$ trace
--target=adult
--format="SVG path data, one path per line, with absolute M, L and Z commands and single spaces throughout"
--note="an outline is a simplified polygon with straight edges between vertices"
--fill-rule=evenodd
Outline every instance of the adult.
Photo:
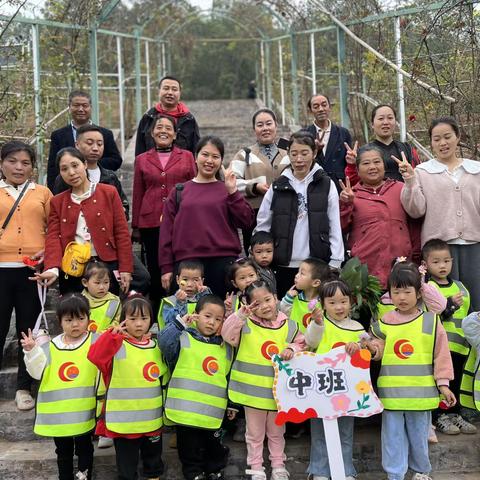
M 292 285 L 300 263 L 309 256 L 323 260 L 335 268 L 339 268 L 344 258 L 344 247 L 340 223 L 338 193 L 334 183 L 315 161 L 317 150 L 314 138 L 304 129 L 290 136 L 290 144 L 288 152 L 291 164 L 267 191 L 257 216 L 257 226 L 255 231 L 270 231 L 274 239 L 274 262 L 277 267 L 277 294 L 281 298 Z
M 78 128 L 91 123 L 91 98 L 89 94 L 83 91 L 77 90 L 69 94 L 68 101 L 69 113 L 71 117 L 71 122 L 66 126 L 52 132 L 50 142 L 50 147 L 47 170 L 47 185 L 53 192 L 55 180 L 59 172 L 56 160 L 57 155 L 60 150 L 66 147 L 75 147 Z M 115 171 L 119 169 L 122 163 L 122 159 L 111 130 L 100 126 L 104 139 L 104 154 L 100 161 L 100 163 L 104 168 Z
M 184 103 L 180 102 L 181 92 L 181 84 L 179 80 L 172 76 L 165 76 L 160 80 L 158 89 L 159 102 L 144 114 L 138 125 L 135 149 L 135 157 L 149 150 L 155 146 L 154 141 L 150 133 L 154 122 L 158 114 L 166 115 L 175 118 L 177 124 L 176 139 L 176 145 L 181 148 L 188 150 L 193 154 L 195 151 L 196 145 L 200 137 L 198 125 L 195 118 Z
M 241 251 L 237 228 L 250 228 L 254 220 L 254 212 L 237 188 L 237 179 L 230 169 L 224 172 L 225 181 L 220 181 L 220 171 L 224 154 L 224 144 L 218 137 L 206 136 L 198 142 L 195 156 L 198 171 L 194 179 L 185 183 L 181 195 L 177 195 L 177 190 L 171 191 L 164 208 L 160 230 L 159 263 L 162 273 L 162 285 L 168 291 L 176 264 L 182 260 L 199 259 L 204 264 L 205 284 L 216 294 L 224 297 L 226 292 L 225 274 L 228 267 L 238 256 Z
M 153 139 L 155 146 L 135 159 L 132 209 L 132 239 L 142 242 L 146 255 L 147 265 L 152 281 L 152 289 L 150 295 L 156 315 L 160 303 L 161 293 L 161 276 L 158 259 L 160 225 L 164 205 L 171 190 L 175 188 L 176 184 L 186 182 L 194 177 L 196 173 L 195 161 L 191 152 L 180 148 L 175 145 L 177 127 L 174 118 L 159 113 L 151 127 L 150 135 Z
M 31 179 L 36 163 L 35 151 L 28 144 L 12 140 L 3 146 L 0 153 L 0 165 L 2 176 L 0 183 L 0 224 L 2 228 L 0 236 L 0 370 L 2 365 L 4 344 L 9 330 L 12 312 L 15 308 L 15 315 L 17 336 L 20 340 L 21 331 L 27 333 L 29 328 L 33 329 L 41 307 L 36 285 L 28 279 L 34 273 L 24 262 L 24 258 L 42 261 L 45 244 L 45 237 L 52 193 L 45 187 L 34 183 Z M 16 385 L 16 405 L 21 410 L 28 410 L 33 408 L 35 404 L 30 392 L 32 379 L 27 373 L 23 357 L 23 351 L 19 343 L 18 350 L 18 367 Z
M 59 277 L 61 294 L 82 290 L 81 278 L 69 276 L 67 278 L 61 270 L 62 260 L 67 245 L 71 242 L 82 244 L 91 243 L 91 257 L 96 258 L 107 264 L 111 274 L 110 290 L 117 294 L 120 287 L 124 293 L 129 289 L 133 269 L 132 246 L 127 223 L 119 195 L 113 186 L 91 182 L 88 177 L 86 160 L 79 151 L 70 146 L 58 152 L 57 162 L 62 178 L 70 188 L 51 199 L 44 263 L 45 268 L 44 272 L 35 276 L 38 281 L 50 285 Z
M 353 256 L 359 257 L 362 262 L 367 264 L 369 273 L 378 277 L 383 287 L 386 288 L 393 259 L 404 256 L 410 258 L 412 254 L 412 244 L 408 226 L 409 220 L 400 200 L 403 183 L 385 177 L 385 167 L 382 150 L 370 143 L 359 149 L 356 161 L 360 181 L 352 188 L 348 176 L 345 183 L 341 182 L 342 190 L 340 194 L 340 215 L 343 232 L 348 235 L 348 248 Z
M 345 176 L 347 146 L 352 147 L 352 140 L 350 132 L 345 128 L 331 122 L 330 118 L 331 110 L 331 104 L 328 96 L 321 94 L 314 94 L 309 100 L 307 105 L 314 118 L 314 122 L 306 128 L 312 136 L 316 139 L 317 151 L 316 161 L 324 170 L 334 182 L 339 190 L 339 180 L 344 180 Z
M 421 241 L 422 245 L 428 240 L 436 238 L 443 240 L 450 244 L 453 259 L 452 278 L 458 279 L 464 283 L 471 295 L 471 306 L 474 311 L 480 310 L 480 162 L 458 157 L 457 150 L 460 139 L 460 129 L 455 119 L 451 117 L 441 117 L 432 121 L 429 130 L 429 135 L 434 158 L 417 166 L 414 170 L 403 154 L 402 161 L 398 161 L 405 184 L 401 194 L 401 201 L 408 214 L 415 218 L 425 216 L 421 232 Z
M 231 168 L 237 179 L 237 188 L 242 193 L 257 214 L 265 194 L 273 181 L 279 177 L 290 162 L 286 150 L 277 147 L 275 141 L 277 137 L 277 119 L 275 114 L 271 109 L 263 108 L 253 113 L 252 124 L 256 139 L 256 143 L 237 152 L 230 164 Z M 243 237 L 245 252 L 248 252 L 254 224 L 251 229 L 243 230 Z
M 396 126 L 396 111 L 391 105 L 385 104 L 380 104 L 373 109 L 371 115 L 371 125 L 375 138 L 370 144 L 378 148 L 382 151 L 385 165 L 385 178 L 389 178 L 403 182 L 403 179 L 399 171 L 398 166 L 393 157 L 401 158 L 402 152 L 414 169 L 420 162 L 418 154 L 415 148 L 407 142 L 398 141 L 394 137 Z M 349 177 L 352 185 L 356 184 L 359 179 L 357 171 L 357 164 L 355 159 L 357 154 L 356 148 L 349 148 L 347 151 L 345 175 Z

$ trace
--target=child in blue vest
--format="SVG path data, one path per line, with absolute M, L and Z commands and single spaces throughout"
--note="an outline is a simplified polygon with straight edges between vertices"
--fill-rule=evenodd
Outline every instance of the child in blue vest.
M 138 478 L 137 468 L 140 455 L 142 459 L 144 478 L 158 480 L 163 471 L 161 429 L 163 425 L 162 411 L 163 403 L 162 378 L 166 370 L 156 339 L 152 339 L 149 331 L 153 317 L 152 307 L 148 301 L 139 295 L 132 295 L 122 305 L 122 311 L 119 325 L 112 327 L 101 335 L 95 344 L 91 346 L 88 357 L 100 370 L 107 389 L 103 417 L 98 421 L 96 433 L 113 439 L 116 453 L 116 463 L 119 480 L 134 480 Z
M 263 446 L 266 435 L 267 439 L 272 469 L 271 480 L 288 480 L 289 474 L 285 468 L 284 437 L 285 427 L 276 425 L 275 420 L 277 408 L 272 391 L 274 372 L 271 361 L 271 356 L 277 354 L 284 360 L 292 359 L 294 353 L 305 348 L 304 336 L 299 332 L 296 323 L 288 319 L 284 313 L 278 311 L 276 296 L 269 285 L 262 281 L 253 282 L 246 290 L 245 297 L 249 305 L 243 305 L 238 311 L 227 318 L 222 329 L 222 338 L 237 349 L 236 358 L 232 367 L 229 384 L 229 399 L 234 403 L 243 405 L 245 409 L 246 424 L 247 464 L 251 467 L 246 472 L 254 480 L 266 480 L 263 464 Z
M 269 232 L 263 231 L 258 231 L 250 238 L 250 247 L 249 252 L 255 268 L 258 273 L 259 279 L 264 281 L 270 285 L 275 293 L 276 291 L 276 281 L 275 272 L 270 268 L 273 260 L 274 246 L 273 236 Z
M 227 464 L 228 450 L 221 442 L 221 426 L 227 407 L 227 376 L 230 370 L 233 352 L 231 346 L 224 343 L 219 333 L 224 317 L 225 307 L 222 299 L 213 295 L 206 295 L 201 298 L 196 306 L 195 313 L 180 315 L 160 332 L 158 336 L 159 344 L 172 375 L 169 382 L 165 406 L 165 414 L 168 419 L 176 423 L 178 456 L 182 464 L 183 475 L 186 480 L 211 480 L 224 479 L 223 470 Z M 233 418 L 234 414 L 228 411 L 229 418 Z M 196 328 L 190 327 L 194 321 Z
M 252 259 L 248 258 L 240 258 L 233 263 L 228 270 L 227 279 L 229 284 L 229 288 L 234 287 L 234 291 L 227 295 L 225 302 L 226 312 L 227 317 L 231 314 L 239 309 L 241 305 L 243 297 L 248 286 L 260 279 L 259 274 Z
M 176 279 L 179 288 L 175 294 L 162 299 L 158 315 L 158 324 L 160 330 L 175 319 L 176 314 L 174 311 L 177 304 L 185 304 L 188 309 L 188 313 L 193 313 L 196 304 L 203 295 L 211 294 L 211 290 L 203 284 L 204 278 L 204 267 L 201 262 L 193 260 L 186 260 L 179 263 Z
M 455 405 L 456 400 L 448 385 L 453 378 L 453 369 L 446 332 L 437 315 L 432 312 L 423 311 L 417 306 L 422 290 L 422 277 L 415 264 L 408 262 L 399 262 L 393 268 L 388 281 L 388 288 L 395 310 L 385 313 L 383 318 L 372 324 L 372 332 L 380 340 L 374 340 L 380 351 L 378 357 L 382 357 L 380 374 L 377 382 L 378 395 L 384 406 L 382 417 L 382 464 L 389 480 L 403 480 L 409 467 L 414 473 L 413 480 L 431 480 L 430 474 L 431 468 L 428 452 L 428 437 L 431 420 L 431 411 L 438 407 L 441 393 L 445 404 L 449 407 Z
M 470 350 L 470 346 L 464 335 L 461 324 L 463 319 L 468 315 L 470 304 L 470 296 L 468 291 L 462 283 L 450 277 L 452 266 L 452 257 L 448 243 L 438 239 L 431 239 L 425 243 L 422 249 L 423 264 L 426 266 L 430 284 L 434 286 L 447 299 L 447 306 L 439 316 L 447 333 L 454 371 L 454 379 L 451 383 L 450 387 L 457 399 L 460 398 L 460 385 L 463 373 L 463 368 Z M 474 434 L 478 430 L 475 426 L 465 420 L 460 414 L 460 406 L 458 402 L 453 408 L 442 412 L 434 412 L 434 417 L 438 417 L 436 421 L 436 427 L 438 431 L 451 435 L 461 433 Z
M 89 322 L 89 308 L 87 300 L 79 294 L 70 294 L 61 298 L 56 308 L 56 314 L 64 333 L 54 337 L 51 341 L 40 346 L 36 344 L 30 329 L 27 334 L 23 333 L 21 342 L 25 356 L 25 361 L 28 373 L 34 378 L 41 381 L 37 398 L 34 432 L 39 435 L 53 438 L 56 447 L 57 461 L 60 480 L 70 480 L 74 478 L 74 453 L 78 458 L 78 471 L 83 473 L 88 480 L 92 479 L 93 455 L 94 449 L 92 441 L 93 430 L 95 426 L 96 388 L 98 370 L 87 358 L 88 350 L 97 337 L 87 330 Z

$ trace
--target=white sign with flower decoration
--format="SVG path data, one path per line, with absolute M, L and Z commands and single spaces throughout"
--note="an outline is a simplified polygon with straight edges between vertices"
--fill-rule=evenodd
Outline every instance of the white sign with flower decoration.
M 290 361 L 281 360 L 277 354 L 272 357 L 275 373 L 273 391 L 278 410 L 276 422 L 280 426 L 287 422 L 299 423 L 312 418 L 323 418 L 332 480 L 343 480 L 345 476 L 337 423 L 336 419 L 341 416 L 351 416 L 366 417 L 383 412 L 383 406 L 373 390 L 370 377 L 370 351 L 363 349 L 351 356 L 346 352 L 344 346 L 340 346 L 325 354 L 318 354 L 311 352 L 296 353 Z

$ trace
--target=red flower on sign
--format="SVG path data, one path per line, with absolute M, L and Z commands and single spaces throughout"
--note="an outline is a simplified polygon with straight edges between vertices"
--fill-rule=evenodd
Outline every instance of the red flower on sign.
M 369 350 L 365 349 L 361 349 L 354 353 L 355 354 L 351 356 L 351 364 L 356 367 L 364 369 L 368 369 L 370 366 L 371 354 Z

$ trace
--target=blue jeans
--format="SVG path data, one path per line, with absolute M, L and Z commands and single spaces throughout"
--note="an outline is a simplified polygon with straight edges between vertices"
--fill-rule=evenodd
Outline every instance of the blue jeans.
M 382 430 L 381 434 L 382 456 L 382 464 L 383 468 L 387 474 L 389 480 L 403 480 L 408 468 L 415 472 L 428 474 L 431 470 L 431 465 L 429 460 L 428 443 L 428 435 L 431 422 L 431 411 L 389 411 L 385 410 L 382 415 Z
M 330 471 L 323 423 L 323 419 L 311 419 L 311 444 L 310 461 L 307 471 L 310 475 L 330 477 Z M 356 476 L 356 471 L 353 465 L 353 443 L 354 417 L 345 416 L 337 419 L 339 431 L 342 450 L 342 454 L 346 476 Z

